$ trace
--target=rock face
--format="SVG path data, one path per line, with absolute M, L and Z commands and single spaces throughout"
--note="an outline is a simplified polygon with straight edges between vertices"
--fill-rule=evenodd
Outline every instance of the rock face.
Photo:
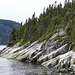
M 65 45 L 64 45 L 61 47 L 52 52 L 48 55 L 48 58 L 51 59 L 59 55 L 61 55 L 67 52 L 68 51 L 67 48 L 68 47 L 66 43 Z
M 7 47 L 4 49 L 0 51 L 0 56 L 3 57 L 14 59 L 27 62 L 38 63 L 43 64 L 41 65 L 49 67 L 52 68 L 50 67 L 54 68 L 52 67 L 60 69 L 65 68 L 74 67 L 75 69 L 75 52 L 71 50 L 69 50 L 68 45 L 69 44 L 64 43 L 64 38 L 66 38 L 66 36 L 64 36 L 65 32 L 61 30 L 60 29 L 59 35 L 63 38 L 60 38 L 63 40 L 58 42 L 58 40 L 54 40 L 54 39 L 58 34 L 58 33 L 53 34 L 48 41 L 44 41 L 38 44 L 37 41 L 33 42 L 34 43 L 29 42 L 26 44 L 20 47 L 18 47 L 19 43 L 18 43 L 12 47 Z

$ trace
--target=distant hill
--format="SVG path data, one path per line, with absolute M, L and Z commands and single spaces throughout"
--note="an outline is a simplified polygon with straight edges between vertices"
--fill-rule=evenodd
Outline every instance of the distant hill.
M 11 31 L 13 27 L 17 28 L 20 24 L 14 21 L 8 20 L 6 20 L 0 19 L 0 45 L 6 45 L 6 41 L 7 42 Z

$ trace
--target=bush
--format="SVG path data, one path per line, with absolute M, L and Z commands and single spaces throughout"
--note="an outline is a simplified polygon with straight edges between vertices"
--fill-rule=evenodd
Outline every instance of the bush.
M 48 39 L 53 35 L 50 34 L 46 36 L 45 39 L 46 41 L 50 40 Z
M 22 46 L 28 42 L 27 40 L 27 42 L 23 42 L 23 40 L 21 40 L 19 46 L 19 47 Z
M 57 30 L 56 30 L 52 33 L 57 33 Z
M 75 51 L 75 45 L 74 48 L 71 50 Z
M 39 39 L 37 43 L 40 43 L 44 41 L 45 39 L 45 37 L 43 36 L 40 38 Z
M 47 34 L 49 35 L 45 35 L 40 38 L 39 39 L 37 43 L 40 43 L 44 41 L 44 40 L 48 41 L 48 40 L 51 36 L 53 34 Z
M 63 42 L 63 45 L 67 43 L 67 41 L 65 39 Z
M 58 35 L 54 38 L 55 42 L 57 40 L 61 40 L 62 38 L 62 37 Z

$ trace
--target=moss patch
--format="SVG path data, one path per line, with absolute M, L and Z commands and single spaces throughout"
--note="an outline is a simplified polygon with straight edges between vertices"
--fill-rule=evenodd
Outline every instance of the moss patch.
M 75 45 L 74 48 L 71 50 L 75 51 Z
M 42 63 L 43 66 L 47 66 L 47 64 L 51 61 L 49 60 L 47 61 Z

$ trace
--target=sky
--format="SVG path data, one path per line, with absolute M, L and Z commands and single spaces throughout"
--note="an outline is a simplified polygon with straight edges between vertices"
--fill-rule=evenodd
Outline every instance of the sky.
M 52 4 L 56 1 L 57 1 L 57 5 L 58 4 L 61 2 L 63 5 L 65 0 L 4 0 L 0 0 L 0 19 L 4 19 L 11 20 L 21 23 L 22 21 L 24 23 L 26 19 L 28 19 L 30 16 L 30 19 L 35 11 L 35 14 L 38 18 L 40 14 L 41 12 L 42 14 L 44 7 L 46 8 L 51 4 Z

